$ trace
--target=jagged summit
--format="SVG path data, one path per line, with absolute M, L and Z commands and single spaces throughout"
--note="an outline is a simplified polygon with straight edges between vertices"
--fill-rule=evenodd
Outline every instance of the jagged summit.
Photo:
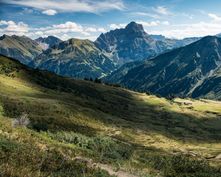
M 2 40 L 8 37 L 9 36 L 5 34 L 1 36 L 0 35 L 0 40 Z
M 184 46 L 199 39 L 178 40 L 168 39 L 161 35 L 150 35 L 146 33 L 142 25 L 132 21 L 124 28 L 112 30 L 106 33 L 102 33 L 95 42 L 95 44 L 98 48 L 107 53 L 111 56 L 116 63 L 120 65 L 128 62 L 142 60 L 154 57 L 168 50 L 179 47 Z
M 37 42 L 46 50 L 47 48 L 51 47 L 60 42 L 62 42 L 62 40 L 54 36 L 50 36 L 43 38 L 44 37 L 40 37 L 34 40 Z
M 130 22 L 125 28 L 126 31 L 135 33 L 146 34 L 146 31 L 145 33 L 144 29 L 142 25 L 135 22 Z

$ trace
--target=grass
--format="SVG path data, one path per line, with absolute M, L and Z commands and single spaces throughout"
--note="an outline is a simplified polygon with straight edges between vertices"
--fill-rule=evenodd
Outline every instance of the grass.
M 108 176 L 107 172 L 89 165 L 84 162 L 74 160 L 78 156 L 90 159 L 95 163 L 107 164 L 116 169 L 120 169 L 139 176 L 220 176 L 221 161 L 215 158 L 221 153 L 221 117 L 220 102 L 205 100 L 179 99 L 170 100 L 143 93 L 132 92 L 128 90 L 85 81 L 63 78 L 44 71 L 36 71 L 29 69 L 15 61 L 4 57 L 0 57 L 0 156 L 1 162 L 0 168 L 3 176 L 47 176 Z M 31 123 L 27 128 L 21 127 L 14 128 L 11 124 L 12 120 L 24 112 L 28 113 Z

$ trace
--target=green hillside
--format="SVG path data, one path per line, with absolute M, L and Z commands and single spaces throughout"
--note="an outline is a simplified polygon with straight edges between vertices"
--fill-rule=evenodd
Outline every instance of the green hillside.
M 99 177 L 108 176 L 131 177 L 168 176 L 172 177 L 191 176 L 195 177 L 208 176 L 220 176 L 221 170 L 221 102 L 203 100 L 181 99 L 168 100 L 143 93 L 139 93 L 116 87 L 85 81 L 63 78 L 47 72 L 29 69 L 14 60 L 1 56 L 0 61 L 0 176 L 74 176 L 79 177 L 89 176 Z M 16 119 L 25 113 L 29 116 L 30 123 L 25 126 L 15 126 Z

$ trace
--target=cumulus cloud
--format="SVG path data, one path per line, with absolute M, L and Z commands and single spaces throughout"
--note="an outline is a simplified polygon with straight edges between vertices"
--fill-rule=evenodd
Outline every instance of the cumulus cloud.
M 85 39 L 95 40 L 100 33 L 102 32 L 106 32 L 106 29 L 102 27 L 88 26 L 83 26 L 80 24 L 76 23 L 72 21 L 68 21 L 64 23 L 59 24 L 55 24 L 50 26 L 35 28 L 29 26 L 23 22 L 19 22 L 0 20 L 0 35 L 6 34 L 11 35 L 25 35 L 32 38 L 42 37 L 46 37 L 50 35 L 52 35 L 60 38 L 64 40 L 68 39 L 72 37 L 78 38 Z
M 58 11 L 51 9 L 46 10 L 42 11 L 42 14 L 46 14 L 47 15 L 52 16 L 58 13 L 56 12 Z
M 215 14 L 211 13 L 210 13 L 207 15 L 215 21 L 221 21 L 221 17 Z
M 128 24 L 111 24 L 109 25 L 110 29 L 118 29 L 123 28 Z
M 215 35 L 221 32 L 220 30 L 221 28 L 221 24 L 210 22 L 211 23 L 203 22 L 198 22 L 200 23 L 186 24 L 174 25 L 170 25 L 168 29 L 154 30 L 152 30 L 148 31 L 152 34 L 161 34 L 167 37 L 173 38 L 177 38 L 181 39 L 187 37 L 201 37 L 209 35 Z
M 90 28 L 86 28 L 85 31 L 88 32 L 97 32 L 97 29 L 93 27 L 88 27 Z
M 141 21 L 136 22 L 140 24 L 141 24 L 145 27 L 149 27 L 158 26 L 160 23 L 160 21 L 153 21 L 149 22 Z
M 67 40 L 71 38 L 71 36 L 67 34 L 64 34 L 60 36 L 55 36 L 63 40 Z
M 20 35 L 24 35 L 29 32 L 29 26 L 26 24 L 22 22 L 15 23 L 14 21 L 8 21 L 0 20 L 0 29 L 2 33 L 10 35 L 15 34 Z
M 104 28 L 98 28 L 97 31 L 100 32 L 104 33 L 107 32 Z
M 39 0 L 2 0 L 3 3 L 20 5 L 28 7 L 30 7 L 42 10 L 53 9 L 56 11 L 61 12 L 84 12 L 97 13 L 112 10 L 124 10 L 125 8 L 124 4 L 122 0 L 102 0 L 104 1 L 96 0 L 64 0 L 60 1 L 48 0 L 43 0 L 45 1 Z
M 148 22 L 144 21 L 138 21 L 137 23 L 141 24 L 145 27 L 153 27 L 163 25 L 169 25 L 171 24 L 167 21 L 162 21 L 156 20 L 158 21 L 152 21 Z

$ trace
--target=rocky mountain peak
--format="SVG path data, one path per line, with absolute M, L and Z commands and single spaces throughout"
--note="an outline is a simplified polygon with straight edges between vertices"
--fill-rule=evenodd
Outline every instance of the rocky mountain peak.
M 5 34 L 1 36 L 0 35 L 0 40 L 2 40 L 9 37 L 9 36 Z
M 144 30 L 143 26 L 142 25 L 135 22 L 130 22 L 125 28 L 126 31 L 130 33 L 133 33 L 145 35 L 146 33 Z

